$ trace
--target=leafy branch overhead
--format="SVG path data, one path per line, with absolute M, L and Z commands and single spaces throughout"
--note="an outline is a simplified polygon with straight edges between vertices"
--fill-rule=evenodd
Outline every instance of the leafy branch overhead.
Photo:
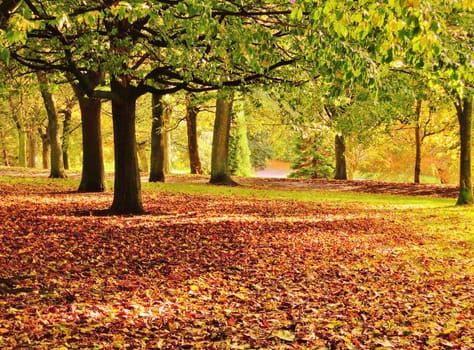
M 139 89 L 170 91 L 182 89 L 197 91 L 241 84 L 273 77 L 289 80 L 294 76 L 294 67 L 305 68 L 314 77 L 344 85 L 359 83 L 375 85 L 380 71 L 386 66 L 398 62 L 411 67 L 433 69 L 436 59 L 447 49 L 443 34 L 447 24 L 443 17 L 450 8 L 413 1 L 391 0 L 382 7 L 375 1 L 341 1 L 331 0 L 323 2 L 292 1 L 238 3 L 229 1 L 157 1 L 152 3 L 143 1 L 104 1 L 97 3 L 64 1 L 48 3 L 26 0 L 11 17 L 5 35 L 9 49 L 14 58 L 34 69 L 54 69 L 71 72 L 86 85 L 85 72 L 90 70 L 109 72 L 112 77 L 129 77 Z M 466 1 L 463 10 L 473 10 Z
M 33 69 L 59 70 L 71 72 L 87 87 L 86 72 L 91 70 L 109 72 L 111 77 L 126 77 L 133 82 L 140 92 L 155 91 L 169 92 L 185 88 L 191 91 L 214 89 L 224 86 L 233 86 L 252 81 L 261 81 L 272 77 L 272 71 L 295 62 L 297 56 L 286 50 L 284 42 L 288 33 L 282 32 L 280 22 L 284 21 L 285 6 L 278 6 L 273 9 L 236 6 L 230 3 L 213 10 L 207 2 L 193 4 L 157 2 L 151 5 L 144 2 L 103 2 L 98 6 L 64 2 L 46 5 L 29 0 L 11 19 L 7 35 L 13 57 Z M 37 47 L 50 47 L 45 52 Z

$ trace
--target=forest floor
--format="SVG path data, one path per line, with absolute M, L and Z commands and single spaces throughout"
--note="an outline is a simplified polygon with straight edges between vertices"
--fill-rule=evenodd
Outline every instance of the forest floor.
M 113 193 L 77 193 L 77 175 L 65 180 L 48 179 L 45 173 L 35 174 L 9 169 L 0 175 L 0 348 L 5 349 L 321 349 L 474 349 L 474 216 L 472 208 L 454 207 L 455 187 L 389 184 L 345 181 L 306 181 L 274 179 L 238 179 L 242 186 L 232 188 L 206 185 L 207 177 L 171 176 L 168 184 L 145 184 L 143 194 L 146 216 L 94 216 L 92 211 L 109 208 Z M 308 191 L 310 200 L 300 199 Z M 402 195 L 372 194 L 382 192 Z

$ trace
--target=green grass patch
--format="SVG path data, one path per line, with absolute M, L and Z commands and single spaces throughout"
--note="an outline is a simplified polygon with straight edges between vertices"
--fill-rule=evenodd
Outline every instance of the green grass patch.
M 218 186 L 206 184 L 172 183 L 145 183 L 142 188 L 147 191 L 160 191 L 172 193 L 185 193 L 203 195 L 231 196 L 261 199 L 306 201 L 329 204 L 334 203 L 361 204 L 368 206 L 388 206 L 399 209 L 408 208 L 428 208 L 449 207 L 455 205 L 455 200 L 444 198 L 381 194 L 375 194 L 356 192 L 348 192 L 326 191 L 306 189 L 259 189 L 240 186 L 234 187 Z

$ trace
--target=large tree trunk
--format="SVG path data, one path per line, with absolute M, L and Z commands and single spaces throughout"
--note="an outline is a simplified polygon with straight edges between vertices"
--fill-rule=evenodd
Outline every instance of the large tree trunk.
M 193 104 L 193 98 L 191 94 L 188 94 L 186 102 L 186 121 L 188 141 L 188 149 L 190 165 L 190 170 L 191 174 L 202 174 L 203 172 L 199 154 L 198 142 L 197 131 L 197 117 L 199 110 L 199 108 Z
M 81 88 L 79 84 L 72 83 L 75 94 L 78 99 L 81 113 L 82 143 L 82 172 L 80 184 L 78 190 L 80 192 L 101 192 L 105 190 L 105 177 L 102 140 L 101 125 L 101 102 L 99 98 L 86 96 L 86 94 Z M 92 87 L 98 86 L 103 80 L 103 74 L 91 71 L 87 73 L 88 80 Z
M 83 95 L 78 97 L 81 113 L 82 141 L 82 172 L 80 184 L 78 190 L 80 192 L 101 192 L 105 190 L 105 173 L 104 168 L 101 126 L 101 102 L 99 98 L 90 98 Z
M 216 110 L 213 134 L 211 165 L 211 174 L 210 183 L 214 184 L 233 185 L 237 185 L 231 178 L 228 163 L 229 144 L 230 132 L 232 113 L 233 97 L 229 97 L 229 101 L 222 97 L 218 97 L 216 103 Z
M 474 204 L 471 177 L 471 152 L 472 118 L 472 98 L 463 98 L 465 99 L 460 99 L 455 103 L 459 125 L 461 150 L 460 151 L 460 181 L 459 196 L 457 201 L 457 205 Z
M 115 174 L 114 189 L 114 197 L 110 212 L 113 214 L 140 214 L 144 212 L 142 201 L 140 176 L 139 172 L 135 129 L 136 115 L 136 98 L 135 89 L 131 86 L 124 79 L 120 82 L 114 80 L 111 84 L 112 92 L 115 96 L 112 102 L 113 127 L 114 135 Z
M 48 116 L 48 133 L 50 144 L 50 178 L 64 178 L 65 174 L 60 141 L 59 136 L 59 119 L 54 102 L 53 97 L 48 88 L 47 75 L 43 72 L 37 72 L 37 77 L 40 84 L 40 90 Z
M 345 140 L 343 135 L 336 134 L 335 139 L 335 155 L 336 161 L 335 180 L 347 180 L 347 169 L 345 153 L 346 149 Z
M 165 177 L 166 149 L 166 142 L 165 138 L 163 117 L 164 113 L 164 107 L 161 95 L 156 94 L 152 94 L 152 116 L 151 139 L 150 164 L 149 182 L 165 182 Z
M 414 184 L 420 184 L 421 169 L 422 147 L 422 139 L 420 122 L 421 118 L 421 114 L 422 100 L 417 100 L 416 105 L 416 109 L 415 113 L 416 113 L 415 136 L 416 150 L 415 157 L 414 180 Z

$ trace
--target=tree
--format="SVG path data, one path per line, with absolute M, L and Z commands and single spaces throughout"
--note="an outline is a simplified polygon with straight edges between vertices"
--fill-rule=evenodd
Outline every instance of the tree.
M 216 98 L 216 107 L 212 146 L 211 167 L 211 172 L 210 183 L 215 184 L 232 185 L 236 185 L 236 183 L 231 177 L 229 166 L 229 146 L 230 130 L 232 117 L 233 97 L 233 93 L 228 94 L 222 94 Z
M 8 96 L 8 100 L 10 109 L 11 116 L 15 124 L 18 135 L 18 166 L 22 167 L 26 167 L 27 163 L 26 158 L 26 132 L 24 112 L 21 108 L 23 103 L 22 98 L 22 92 L 20 91 L 19 95 L 19 99 L 18 103 L 15 103 L 11 94 Z
M 168 133 L 166 130 L 170 118 L 171 108 L 163 100 L 163 96 L 155 93 L 156 94 L 152 94 L 152 113 L 151 142 L 150 170 L 149 181 L 152 182 L 164 182 L 166 174 L 169 172 L 169 146 L 168 148 L 169 140 Z
M 348 180 L 345 152 L 346 152 L 346 145 L 345 141 L 344 136 L 340 134 L 336 134 L 335 137 L 335 160 L 336 158 L 335 174 L 334 178 L 338 180 Z
M 61 146 L 63 158 L 64 167 L 65 171 L 70 169 L 69 162 L 69 149 L 70 139 L 71 135 L 74 130 L 71 124 L 72 122 L 72 116 L 73 108 L 76 102 L 74 98 L 66 98 L 65 105 L 63 109 L 59 110 L 59 114 L 60 113 L 64 114 L 63 125 L 63 132 L 61 138 Z
M 444 132 L 448 130 L 453 126 L 449 116 L 435 115 L 436 110 L 442 107 L 442 105 L 435 105 L 436 102 L 441 103 L 442 101 L 435 100 L 434 94 L 426 96 L 432 100 L 425 101 L 426 108 L 424 108 L 423 100 L 419 98 L 416 100 L 414 118 L 413 122 L 414 124 L 415 148 L 414 184 L 419 184 L 421 181 L 422 146 L 427 138 Z
M 322 126 L 311 129 L 307 128 L 302 130 L 297 142 L 295 153 L 296 157 L 291 167 L 293 170 L 289 175 L 289 177 L 298 177 L 315 179 L 322 178 L 331 178 L 334 174 L 334 168 L 333 157 L 327 136 L 329 131 L 327 127 Z
M 233 113 L 233 118 L 232 118 L 229 142 L 229 167 L 232 175 L 241 176 L 251 176 L 253 172 L 251 161 L 251 157 L 247 129 L 247 123 L 243 108 L 243 103 L 239 103 L 239 109 Z
M 193 94 L 189 93 L 186 96 L 186 123 L 188 142 L 188 149 L 190 166 L 190 170 L 191 174 L 203 174 L 203 171 L 199 154 L 198 140 L 197 127 L 197 118 L 199 111 L 199 107 L 195 104 L 197 103 L 196 99 Z
M 459 98 L 455 103 L 459 124 L 460 144 L 461 148 L 460 155 L 460 177 L 459 184 L 460 190 L 457 202 L 458 205 L 472 204 L 474 203 L 472 187 L 472 176 L 471 172 L 472 166 L 471 150 L 472 138 L 472 97 L 466 97 L 464 98 Z
M 474 28 L 474 5 L 470 2 L 457 2 L 450 5 L 441 6 L 439 11 L 440 15 L 446 18 L 446 29 L 441 34 L 445 51 L 430 63 L 430 69 L 435 71 L 434 79 L 445 88 L 452 99 L 456 110 L 459 126 L 460 150 L 460 168 L 458 205 L 474 204 L 471 173 L 472 163 L 471 147 L 472 139 L 472 105 L 474 85 L 474 67 L 470 58 L 474 48 L 474 39 L 472 35 Z
M 48 118 L 48 124 L 47 131 L 50 148 L 50 178 L 64 178 L 66 175 L 64 169 L 60 140 L 59 127 L 59 120 L 58 115 L 52 93 L 49 90 L 49 84 L 47 75 L 43 72 L 39 71 L 37 73 L 37 78 L 40 85 L 40 90 L 44 103 Z
M 101 192 L 105 190 L 105 177 L 101 128 L 101 99 L 95 96 L 89 97 L 81 86 L 72 80 L 71 84 L 78 100 L 81 113 L 82 149 L 82 166 L 81 179 L 78 191 L 83 192 Z M 91 86 L 95 88 L 103 82 L 104 78 L 102 73 L 91 70 L 87 72 L 87 80 Z

